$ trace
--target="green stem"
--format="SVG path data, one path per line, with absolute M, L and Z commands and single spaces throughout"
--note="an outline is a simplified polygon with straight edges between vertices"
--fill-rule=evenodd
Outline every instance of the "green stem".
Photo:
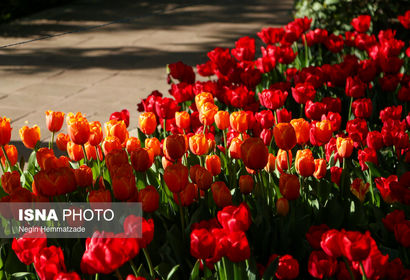
M 354 280 L 355 280 L 354 274 L 353 273 L 347 260 L 344 256 L 343 259 L 343 260 L 348 271 L 351 279 Z
M 362 272 L 363 280 L 367 280 L 369 278 L 367 278 L 363 264 L 363 262 L 360 262 L 360 266 L 362 270 Z
M 163 119 L 163 136 L 165 140 L 166 137 L 166 119 Z
M 370 192 L 371 193 L 372 203 L 373 204 L 375 203 L 375 199 L 373 190 L 372 181 L 371 169 L 369 167 L 368 172 L 368 180 Z
M 88 161 L 87 154 L 85 149 L 85 145 L 83 144 L 82 146 L 81 144 L 83 152 L 86 165 L 88 165 Z
M 98 146 L 95 146 L 96 155 L 98 167 L 100 174 L 102 174 L 101 165 L 99 154 Z
M 95 276 L 95 280 L 98 280 L 99 278 L 99 273 L 96 273 Z
M 136 267 L 132 259 L 130 260 L 129 261 L 130 265 L 133 272 L 136 277 L 138 277 L 138 272 Z
M 154 271 L 151 259 L 150 258 L 148 251 L 147 252 L 146 248 L 144 248 L 142 249 L 147 262 L 149 267 L 150 274 L 152 278 L 155 278 Z
M 289 155 L 289 151 L 285 151 L 286 153 L 287 161 L 288 169 L 288 173 L 291 174 L 291 167 Z
M 53 149 L 53 145 L 55 134 L 55 133 L 53 130 L 51 137 L 51 139 L 49 143 L 49 149 L 53 150 L 51 149 Z
M 3 174 L 5 173 L 5 169 L 0 159 L 0 164 Z
M 11 171 L 12 166 L 7 154 L 5 149 L 4 146 L 1 146 L 3 153 L 6 159 L 7 164 L 9 165 Z
M 115 273 L 118 279 L 123 280 L 123 279 L 118 269 L 117 270 L 116 268 Z
M 348 118 L 347 118 L 349 122 L 351 114 L 352 107 L 351 109 L 353 101 L 353 97 L 350 98 L 350 103 L 348 113 Z

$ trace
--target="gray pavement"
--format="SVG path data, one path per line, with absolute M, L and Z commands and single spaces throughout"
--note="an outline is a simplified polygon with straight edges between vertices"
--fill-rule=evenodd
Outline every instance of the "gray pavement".
M 180 60 L 187 64 L 195 65 L 206 61 L 206 53 L 216 47 L 233 47 L 236 40 L 242 36 L 256 37 L 256 33 L 263 27 L 284 25 L 291 20 L 293 0 L 217 1 L 177 1 L 78 0 L 72 4 L 51 9 L 5 25 L 0 25 L 0 46 L 52 35 L 67 34 L 42 40 L 0 49 L 0 115 L 10 117 L 13 127 L 12 140 L 20 149 L 18 129 L 26 124 L 31 125 L 38 124 L 41 128 L 42 140 L 47 141 L 50 136 L 45 125 L 45 110 L 71 112 L 80 111 L 87 115 L 88 121 L 97 120 L 103 123 L 107 121 L 111 113 L 126 108 L 131 112 L 130 126 L 131 130 L 137 126 L 137 117 L 136 104 L 153 90 L 158 90 L 167 94 L 169 87 L 166 82 L 166 65 Z M 98 28 L 91 28 L 99 25 L 105 25 Z

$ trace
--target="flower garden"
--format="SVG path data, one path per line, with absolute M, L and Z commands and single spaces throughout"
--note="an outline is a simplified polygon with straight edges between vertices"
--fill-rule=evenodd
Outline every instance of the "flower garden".
M 6 116 L 0 119 L 1 203 L 26 202 L 141 202 L 144 217 L 129 216 L 125 221 L 123 233 L 97 232 L 88 239 L 54 239 L 26 234 L 19 238 L 1 240 L 0 278 L 53 280 L 74 279 L 404 279 L 410 279 L 410 147 L 409 143 L 410 59 L 409 41 L 397 39 L 396 34 L 410 28 L 410 10 L 398 16 L 402 30 L 387 29 L 371 35 L 371 16 L 363 15 L 351 19 L 351 30 L 341 34 L 332 34 L 324 29 L 311 29 L 311 20 L 306 17 L 297 19 L 280 28 L 263 28 L 257 35 L 263 44 L 260 58 L 256 54 L 256 39 L 249 37 L 239 38 L 232 49 L 215 48 L 207 53 L 209 60 L 194 68 L 181 62 L 168 65 L 169 98 L 156 90 L 139 103 L 138 135 L 131 136 L 128 128 L 130 121 L 128 110 L 113 113 L 105 124 L 89 120 L 80 113 L 46 112 L 46 121 L 51 139 L 48 147 L 40 147 L 40 128 L 25 126 L 19 130 L 22 142 L 33 151 L 27 162 L 18 162 L 18 150 L 10 143 L 11 133 L 10 121 Z M 125 238 L 131 229 L 142 224 L 142 238 Z M 2 213 L 2 230 L 13 213 Z M 68 155 L 56 157 L 54 146 Z M 59 133 L 65 121 L 68 134 Z

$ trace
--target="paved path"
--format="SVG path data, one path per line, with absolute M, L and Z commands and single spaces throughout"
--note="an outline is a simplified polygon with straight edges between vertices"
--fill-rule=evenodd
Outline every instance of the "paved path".
M 237 38 L 247 35 L 256 37 L 256 32 L 263 27 L 287 24 L 291 19 L 292 0 L 257 0 L 253 1 L 235 0 L 228 1 L 146 0 L 78 0 L 73 4 L 48 10 L 27 18 L 0 27 L 0 46 L 56 34 L 69 33 L 64 35 L 6 48 L 0 49 L 0 115 L 9 117 L 12 121 L 13 128 L 12 141 L 19 141 L 18 129 L 26 123 L 30 125 L 38 124 L 41 128 L 43 141 L 50 137 L 45 125 L 45 111 L 49 109 L 54 111 L 75 112 L 80 111 L 86 114 L 89 120 L 98 120 L 102 123 L 106 121 L 111 113 L 126 108 L 131 112 L 130 129 L 135 128 L 137 124 L 136 104 L 153 90 L 157 89 L 166 94 L 167 90 L 165 65 L 180 60 L 191 65 L 206 62 L 206 53 L 216 47 L 232 47 Z M 114 22 L 103 27 L 71 33 L 73 31 Z

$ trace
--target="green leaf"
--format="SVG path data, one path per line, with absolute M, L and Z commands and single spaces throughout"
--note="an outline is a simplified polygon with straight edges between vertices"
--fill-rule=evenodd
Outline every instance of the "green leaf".
M 265 271 L 262 277 L 262 280 L 266 280 L 273 279 L 275 273 L 278 265 L 279 260 L 279 256 L 273 261 L 272 261 Z
M 167 278 L 165 279 L 170 280 L 171 280 L 173 276 L 180 266 L 179 264 L 177 265 L 175 265 L 168 274 Z
M 193 280 L 199 279 L 199 260 L 197 260 L 197 261 L 191 272 L 191 276 L 190 279 Z
M 35 277 L 34 273 L 26 272 L 16 272 L 18 273 L 14 273 L 11 275 L 11 279 L 35 279 Z

